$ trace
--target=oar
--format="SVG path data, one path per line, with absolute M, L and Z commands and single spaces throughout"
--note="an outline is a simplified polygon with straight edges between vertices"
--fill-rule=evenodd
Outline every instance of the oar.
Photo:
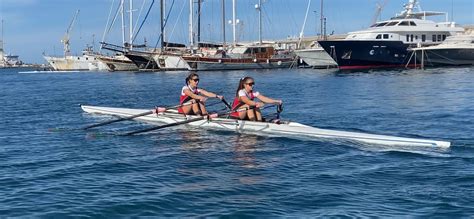
M 152 131 L 175 126 L 186 124 L 201 120 L 208 119 L 216 118 L 222 116 L 231 114 L 235 112 L 237 112 L 246 111 L 254 108 L 255 107 L 251 107 L 249 108 L 245 108 L 241 109 L 233 110 L 229 112 L 227 111 L 223 113 L 216 113 L 205 116 L 203 116 L 187 120 L 174 123 L 167 124 L 159 126 L 147 128 L 145 129 L 120 134 L 120 136 L 128 136 L 140 133 Z M 272 107 L 273 105 L 269 106 L 266 106 L 261 109 L 264 109 L 268 107 Z
M 230 104 L 223 98 L 221 100 L 226 106 L 229 110 L 232 110 L 232 108 Z
M 149 128 L 135 131 L 129 132 L 128 133 L 120 134 L 120 136 L 128 136 L 140 133 L 147 132 L 151 131 L 165 128 L 175 126 L 181 125 L 198 121 L 206 119 L 214 118 L 218 117 L 218 114 L 210 114 L 212 115 L 203 116 L 196 118 L 183 121 L 174 123 L 167 124 L 159 126 Z
M 135 118 L 144 116 L 149 115 L 155 113 L 163 112 L 169 109 L 175 108 L 192 104 L 195 102 L 190 102 L 185 104 L 168 107 L 169 108 L 158 107 L 152 110 L 148 111 L 138 114 L 126 117 L 123 117 L 116 119 L 100 123 L 91 125 L 81 128 L 82 130 L 86 130 L 92 128 L 100 126 L 102 126 L 117 122 L 134 119 Z

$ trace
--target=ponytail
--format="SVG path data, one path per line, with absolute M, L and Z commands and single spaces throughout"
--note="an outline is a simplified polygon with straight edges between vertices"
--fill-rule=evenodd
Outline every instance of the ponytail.
M 239 84 L 237 89 L 236 92 L 236 97 L 240 96 L 238 95 L 240 94 L 238 94 L 240 90 L 244 88 L 244 86 L 245 82 L 249 80 L 253 80 L 253 78 L 248 76 L 246 77 L 240 78 Z

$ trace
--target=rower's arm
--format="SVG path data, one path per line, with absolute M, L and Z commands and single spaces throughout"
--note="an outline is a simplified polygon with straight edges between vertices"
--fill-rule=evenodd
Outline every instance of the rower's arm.
M 283 102 L 280 100 L 276 100 L 265 96 L 261 94 L 256 97 L 260 100 L 265 103 L 272 104 L 280 104 Z
M 209 97 L 213 98 L 217 98 L 218 96 L 218 95 L 212 92 L 211 92 L 201 89 L 201 93 L 206 96 Z
M 185 89 L 184 92 L 186 95 L 194 99 L 201 99 L 202 96 L 198 95 L 195 94 L 188 89 Z
M 250 100 L 248 97 L 244 96 L 241 96 L 239 97 L 242 102 L 250 106 L 256 106 L 257 104 L 257 102 L 255 101 Z

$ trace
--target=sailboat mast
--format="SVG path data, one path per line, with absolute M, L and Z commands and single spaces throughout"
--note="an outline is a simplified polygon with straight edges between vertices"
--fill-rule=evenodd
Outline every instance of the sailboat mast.
M 122 28 L 121 26 L 122 30 L 122 41 L 124 46 L 126 45 L 125 32 L 125 26 L 124 9 L 124 0 L 121 0 L 120 4 L 121 8 L 121 20 Z
M 130 49 L 134 48 L 133 47 L 133 27 L 132 29 L 133 25 L 133 0 L 129 0 L 129 5 L 130 3 L 129 8 L 130 6 L 129 11 L 129 39 Z
M 161 43 L 161 52 L 165 51 L 164 50 L 164 19 L 163 21 L 164 17 L 164 0 L 161 0 L 160 3 L 160 27 L 161 35 L 160 33 Z
M 222 24 L 223 40 L 223 45 L 225 48 L 226 42 L 226 33 L 225 28 L 226 30 L 225 25 L 226 25 L 225 14 L 225 0 L 222 0 Z
M 233 35 L 233 43 L 235 47 L 237 41 L 236 40 L 236 8 L 236 4 L 235 0 L 232 0 L 232 5 L 233 15 L 232 19 Z
M 201 41 L 200 37 L 201 39 L 201 2 L 202 4 L 201 0 L 198 0 L 198 12 L 197 17 L 198 15 L 197 20 L 198 18 L 197 23 L 197 38 L 198 48 L 199 46 L 199 42 Z
M 194 46 L 194 39 L 193 34 L 194 36 L 193 25 L 193 10 L 193 0 L 190 0 L 189 3 L 190 3 L 189 14 L 189 34 L 190 46 L 192 50 Z
M 259 0 L 259 2 L 257 6 L 256 7 L 259 13 L 259 43 L 262 44 L 262 9 L 261 11 L 262 4 L 261 0 Z

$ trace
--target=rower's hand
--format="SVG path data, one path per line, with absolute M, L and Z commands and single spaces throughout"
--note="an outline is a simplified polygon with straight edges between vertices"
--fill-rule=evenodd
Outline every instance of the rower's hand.
M 256 104 L 256 108 L 262 108 L 264 105 L 264 103 L 262 102 L 257 102 Z
M 281 100 L 277 100 L 274 104 L 278 105 L 282 105 L 283 103 L 283 101 Z
M 200 96 L 199 99 L 200 102 L 204 102 L 208 99 L 206 97 Z
M 216 99 L 217 98 L 221 100 L 223 100 L 225 98 L 221 95 L 216 95 Z

